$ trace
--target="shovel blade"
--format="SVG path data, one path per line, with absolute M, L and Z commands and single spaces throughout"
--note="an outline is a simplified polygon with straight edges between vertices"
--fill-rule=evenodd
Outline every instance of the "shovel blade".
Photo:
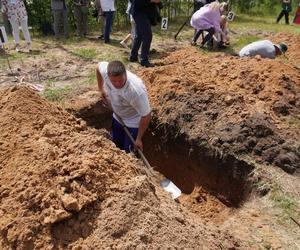
M 175 200 L 176 199 L 181 195 L 181 191 L 173 182 L 168 179 L 165 179 L 160 182 L 160 186 L 166 191 L 170 193 L 172 198 L 173 199 Z

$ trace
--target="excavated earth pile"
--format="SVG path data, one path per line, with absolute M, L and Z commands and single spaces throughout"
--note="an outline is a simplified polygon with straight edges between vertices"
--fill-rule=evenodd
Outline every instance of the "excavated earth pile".
M 300 173 L 300 73 L 296 66 L 288 61 L 278 59 L 274 60 L 257 57 L 253 58 L 240 58 L 219 53 L 209 54 L 200 53 L 196 48 L 188 48 L 174 52 L 160 62 L 162 66 L 141 71 L 140 75 L 146 83 L 156 119 L 153 125 L 156 131 L 162 130 L 171 137 L 184 137 L 193 150 L 197 149 L 210 154 L 214 153 L 216 158 L 225 158 L 232 155 L 236 158 L 253 159 L 260 163 L 276 165 L 289 173 Z M 300 44 L 293 43 L 292 47 L 296 51 L 300 51 Z M 293 58 L 298 56 L 292 50 L 287 56 Z
M 145 171 L 139 160 L 119 150 L 106 138 L 107 134 L 88 127 L 84 121 L 75 117 L 43 99 L 29 88 L 14 87 L 0 91 L 0 163 L 0 243 L 1 249 L 150 249 L 178 248 L 183 249 L 247 249 L 246 245 L 233 237 L 230 233 L 219 230 L 215 225 L 195 220 L 165 193 L 157 184 L 156 175 L 151 171 Z M 176 96 L 185 98 L 184 89 L 190 86 L 181 83 L 182 90 Z M 163 94 L 162 102 L 166 103 L 174 99 Z M 145 71 L 145 77 L 154 75 L 156 71 Z M 162 114 L 169 105 L 164 105 L 163 109 L 157 111 Z M 159 81 L 153 81 L 153 92 Z M 166 122 L 172 117 L 165 115 Z M 291 82 L 295 76 L 288 76 Z M 152 101 L 158 102 L 152 94 Z M 179 114 L 183 106 L 178 108 Z M 177 94 L 174 87 L 172 91 Z

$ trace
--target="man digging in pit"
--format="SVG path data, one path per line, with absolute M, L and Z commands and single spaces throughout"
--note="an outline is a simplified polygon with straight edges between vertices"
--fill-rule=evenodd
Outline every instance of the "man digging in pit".
M 151 110 L 148 98 L 148 94 L 145 86 L 142 80 L 138 76 L 127 70 L 122 62 L 118 61 L 111 61 L 110 63 L 106 62 L 100 62 L 96 68 L 96 74 L 99 90 L 102 95 L 104 101 L 111 106 L 113 111 L 112 126 L 112 139 L 116 146 L 128 153 L 132 151 L 135 147 L 141 150 L 143 149 L 142 137 L 148 126 L 151 119 Z M 121 118 L 133 137 L 135 141 L 134 145 L 123 129 L 122 122 L 118 119 Z

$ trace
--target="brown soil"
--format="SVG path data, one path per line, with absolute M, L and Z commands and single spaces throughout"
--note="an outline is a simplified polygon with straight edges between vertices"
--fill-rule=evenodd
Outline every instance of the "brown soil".
M 270 37 L 273 42 L 285 41 L 288 45 L 287 59 L 282 57 L 275 60 L 256 58 L 239 58 L 219 53 L 208 54 L 191 47 L 172 52 L 168 57 L 155 61 L 160 66 L 153 69 L 135 70 L 146 82 L 153 109 L 154 119 L 145 137 L 145 153 L 154 169 L 161 173 L 145 169 L 142 163 L 134 157 L 119 150 L 110 142 L 108 132 L 100 128 L 110 129 L 111 114 L 101 105 L 97 91 L 91 91 L 75 97 L 67 106 L 79 119 L 44 100 L 27 88 L 14 87 L 0 91 L 0 249 L 7 249 L 173 249 L 271 249 L 296 249 L 299 244 L 299 227 L 288 219 L 288 224 L 277 223 L 276 219 L 281 216 L 282 211 L 273 207 L 268 197 L 249 196 L 252 180 L 280 182 L 285 194 L 293 193 L 299 197 L 300 149 L 300 74 L 299 70 L 300 56 L 299 35 L 277 34 Z M 94 69 L 94 60 L 79 59 L 63 47 L 47 45 L 42 46 L 59 56 L 55 58 L 43 58 L 37 62 L 35 56 L 19 66 L 17 77 L 7 75 L 4 80 L 5 85 L 15 85 L 11 81 L 35 83 L 53 81 L 53 86 L 73 85 L 74 76 L 84 80 Z M 176 203 L 158 186 L 163 174 L 182 189 L 183 194 Z M 262 189 L 263 196 L 268 190 Z M 280 168 L 271 168 L 274 164 Z
M 166 131 L 173 136 L 185 136 L 201 148 L 209 148 L 221 155 L 233 154 L 239 157 L 249 155 L 259 162 L 274 164 L 290 173 L 300 173 L 300 154 L 299 150 L 300 126 L 300 75 L 298 69 L 289 63 L 278 60 L 263 59 L 259 57 L 253 58 L 239 58 L 219 53 L 207 55 L 200 52 L 195 48 L 189 48 L 174 52 L 160 62 L 163 66 L 151 69 L 147 69 L 140 72 L 147 85 L 156 118 L 157 117 L 156 125 L 160 127 L 167 127 Z M 297 56 L 297 53 L 290 52 L 289 56 Z M 295 49 L 299 52 L 300 48 L 299 42 Z
M 144 153 L 153 168 L 158 171 L 171 180 L 182 190 L 183 194 L 179 199 L 181 205 L 189 211 L 194 213 L 200 218 L 204 220 L 212 220 L 216 223 L 220 223 L 227 219 L 227 215 L 232 209 L 240 206 L 248 196 L 251 189 L 251 182 L 250 173 L 253 169 L 250 165 L 229 155 L 227 157 L 217 158 L 208 151 L 204 151 L 200 149 L 190 141 L 183 138 L 167 137 L 165 131 L 153 127 L 154 122 L 144 137 L 145 144 Z M 111 127 L 111 112 L 106 109 L 99 101 L 99 93 L 91 91 L 71 102 L 67 108 L 68 110 L 86 121 L 89 126 L 110 131 Z
M 47 102 L 27 88 L 13 87 L 1 92 L 0 107 L 1 117 L 0 121 L 1 129 L 0 158 L 1 162 L 0 175 L 0 212 L 1 216 L 0 229 L 1 234 L 0 243 L 2 249 L 47 249 L 51 248 L 68 249 L 98 249 L 102 248 L 121 249 L 195 248 L 203 245 L 207 249 L 233 248 L 244 249 L 248 247 L 236 239 L 226 231 L 222 231 L 212 224 L 193 220 L 188 213 L 184 213 L 178 204 L 158 187 L 154 173 L 150 171 L 145 172 L 143 166 L 135 158 L 120 151 L 102 134 L 87 127 L 85 122 L 75 118 L 58 107 Z
M 285 42 L 288 46 L 288 50 L 286 53 L 286 59 L 287 63 L 297 67 L 298 70 L 300 70 L 300 52 L 299 48 L 300 40 L 300 35 L 296 35 L 284 33 L 278 33 L 278 34 L 270 36 L 270 40 L 274 42 L 275 43 Z

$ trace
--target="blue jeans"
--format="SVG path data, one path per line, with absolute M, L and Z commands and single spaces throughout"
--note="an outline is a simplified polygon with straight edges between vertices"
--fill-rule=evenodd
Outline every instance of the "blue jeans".
M 112 140 L 115 144 L 116 146 L 122 150 L 125 150 L 126 153 L 132 152 L 134 148 L 134 144 L 131 141 L 129 137 L 127 135 L 122 125 L 114 118 L 113 117 L 112 124 Z M 133 128 L 127 127 L 127 128 L 134 139 L 134 141 L 137 137 L 138 132 L 138 128 Z
M 110 34 L 112 26 L 113 21 L 114 11 L 104 11 L 103 14 L 104 12 L 105 19 L 104 36 L 104 42 L 106 43 L 110 42 Z
M 148 56 L 152 40 L 152 33 L 150 20 L 146 14 L 142 13 L 139 13 L 132 16 L 136 24 L 136 35 L 133 44 L 130 57 L 133 59 L 137 59 L 138 55 L 138 51 L 141 46 L 141 63 L 144 63 L 149 61 Z
M 207 31 L 208 33 L 205 37 L 201 44 L 204 45 L 208 42 L 211 41 L 212 41 L 214 33 L 215 33 L 215 29 L 213 28 L 208 28 L 210 29 L 203 30 L 199 30 L 195 33 L 193 41 L 196 42 L 201 34 L 204 32 L 202 31 Z

